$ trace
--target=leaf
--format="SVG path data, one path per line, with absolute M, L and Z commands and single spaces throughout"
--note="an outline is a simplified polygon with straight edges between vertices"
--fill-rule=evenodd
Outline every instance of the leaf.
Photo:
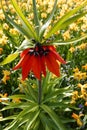
M 29 81 L 31 80 L 27 81 L 27 88 L 29 92 L 29 93 L 33 100 L 37 102 L 37 98 L 34 92 L 34 88 L 33 90 L 32 85 L 30 85 Z
M 25 126 L 25 130 L 31 130 L 31 128 L 30 128 L 32 125 L 36 120 L 40 112 L 41 111 L 37 111 L 33 113 L 32 114 L 28 122 L 27 123 L 26 128 Z
M 12 54 L 9 54 L 0 64 L 0 66 L 3 65 L 7 64 L 11 62 L 17 58 L 19 54 L 20 53 L 16 52 Z
M 70 91 L 71 93 L 71 91 L 70 87 L 65 87 L 67 88 L 60 88 L 51 92 L 50 90 L 50 93 L 47 94 L 44 99 L 43 102 L 44 103 L 51 100 L 59 95 L 62 95 L 62 99 L 65 95 L 65 92 L 67 95 L 67 91 L 69 93 Z M 61 98 L 61 97 L 60 96 L 60 98 Z
M 52 19 L 56 10 L 57 1 L 59 0 L 55 0 L 54 5 L 52 11 L 46 21 L 44 25 L 41 27 L 40 32 L 40 38 L 42 38 L 44 32 L 51 22 Z
M 13 6 L 16 11 L 16 12 L 20 18 L 23 25 L 23 29 L 24 27 L 29 34 L 31 38 L 35 38 L 37 41 L 38 38 L 35 32 L 35 31 L 32 26 L 29 22 L 28 20 L 27 22 L 27 20 L 23 14 L 18 6 L 17 2 L 15 1 L 17 0 L 11 0 L 11 2 Z
M 26 32 L 25 28 L 23 28 L 23 27 L 16 24 L 6 13 L 3 8 L 3 4 L 2 7 L 2 9 L 4 14 L 6 18 L 6 21 L 7 19 L 9 23 L 10 21 L 10 24 L 16 28 L 20 33 L 24 35 L 28 38 L 30 37 L 29 33 Z
M 33 9 L 34 15 L 35 27 L 38 37 L 39 35 L 40 23 L 39 22 L 37 10 L 36 5 L 36 0 L 32 0 L 33 4 Z
M 87 14 L 87 12 L 83 12 L 85 13 L 78 14 L 74 16 L 73 16 L 65 21 L 60 27 L 59 29 L 64 29 L 71 24 L 86 14 Z
M 28 48 L 32 48 L 34 46 L 32 42 L 33 41 L 27 40 L 29 39 L 25 39 L 19 47 L 17 49 L 19 53 L 21 51 Z
M 17 98 L 25 100 L 31 103 L 35 103 L 34 102 L 29 94 L 23 95 L 17 94 L 19 95 L 14 95 L 7 97 L 11 99 Z M 24 87 L 23 86 L 23 88 L 24 88 Z
M 54 128 L 55 124 L 52 124 L 51 120 L 48 120 L 50 119 L 46 116 L 48 115 L 45 115 L 45 114 L 41 112 L 40 114 L 40 118 L 43 125 L 43 127 L 48 127 L 49 130 L 52 130 L 53 127 L 53 130 L 56 130 Z
M 75 38 L 69 41 L 63 41 L 59 42 L 57 41 L 53 43 L 51 43 L 49 44 L 56 45 L 64 45 L 73 44 L 82 40 L 86 38 L 87 38 L 87 34 L 84 35 L 77 38 Z
M 12 128 L 14 129 L 17 128 L 20 125 L 20 123 L 23 123 L 26 122 L 28 120 L 28 116 L 26 117 L 26 115 L 30 114 L 30 113 L 35 111 L 38 110 L 38 105 L 37 104 L 33 104 L 24 109 L 23 111 L 22 111 L 18 114 L 18 116 L 12 121 L 11 124 L 8 126 L 4 130 L 7 130 L 8 129 L 8 130 Z M 23 118 L 24 116 L 26 117 L 26 121 L 25 118 Z M 22 121 L 24 121 L 22 122 Z M 22 120 L 23 119 L 23 120 Z M 17 124 L 18 124 L 18 125 Z
M 73 15 L 82 8 L 87 5 L 87 0 L 84 1 L 86 2 L 84 2 L 79 6 L 74 9 L 71 10 L 67 13 L 61 18 L 60 19 L 51 29 L 47 34 L 45 38 L 48 38 L 57 31 L 59 30 L 61 25 L 66 21 Z
M 53 110 L 52 110 L 47 106 L 43 104 L 42 106 L 41 104 L 41 108 L 47 113 L 48 113 L 48 114 L 55 123 L 56 125 L 59 129 L 60 130 L 66 130 L 66 129 L 60 120 L 60 119 Z
M 11 116 L 10 116 L 3 118 L 4 117 L 0 118 L 0 122 L 3 121 L 15 119 L 17 115 L 13 115 Z

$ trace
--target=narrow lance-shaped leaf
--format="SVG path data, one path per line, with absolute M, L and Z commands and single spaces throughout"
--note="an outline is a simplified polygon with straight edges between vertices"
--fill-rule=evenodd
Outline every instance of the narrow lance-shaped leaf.
M 11 62 L 17 58 L 19 54 L 20 53 L 16 52 L 12 54 L 10 54 L 0 63 L 0 67 L 2 65 L 4 65 Z
M 12 116 L 14 115 L 10 116 L 9 116 L 5 118 L 1 117 L 3 118 L 0 118 L 0 123 L 2 121 L 11 120 L 16 118 L 16 115 Z
M 40 23 L 39 22 L 37 10 L 36 5 L 36 0 L 32 0 L 33 6 L 34 17 L 35 25 L 35 29 L 37 33 L 38 37 L 39 35 Z
M 27 20 L 21 11 L 18 5 L 17 4 L 16 0 L 11 0 L 11 2 L 13 6 L 16 11 L 16 12 L 20 18 L 22 23 L 24 27 L 31 37 L 32 38 L 38 39 L 38 38 L 32 26 L 29 22 L 28 20 L 27 22 Z
M 53 110 L 51 110 L 48 106 L 44 105 L 41 105 L 41 107 L 47 114 L 48 112 L 48 114 L 54 122 L 59 129 L 60 130 L 66 130 L 66 129 L 60 120 L 60 119 Z
M 83 12 L 85 13 L 78 14 L 72 17 L 71 17 L 68 19 L 62 24 L 61 25 L 58 29 L 59 30 L 60 29 L 64 29 L 71 24 L 83 16 L 87 14 L 87 12 Z
M 63 23 L 73 15 L 82 8 L 86 6 L 87 4 L 87 0 L 84 1 L 86 2 L 84 2 L 79 6 L 74 9 L 71 10 L 67 13 L 61 18 L 60 19 L 50 30 L 45 37 L 46 38 L 48 38 L 57 31 L 59 30 L 60 26 L 62 26 Z
M 59 0 L 55 0 L 54 5 L 52 11 L 44 24 L 41 28 L 40 31 L 40 35 L 39 33 L 40 37 L 41 39 L 42 37 L 44 33 L 44 32 L 51 22 L 52 19 L 56 10 L 57 1 Z
M 35 105 L 33 104 L 32 103 L 29 107 L 20 112 L 16 118 L 12 121 L 10 125 L 5 128 L 5 130 L 6 130 L 13 129 L 11 128 L 18 126 L 16 125 L 19 120 L 20 122 L 21 117 L 22 118 L 27 114 L 31 112 L 37 111 L 38 107 L 35 103 Z
M 56 45 L 64 45 L 73 44 L 80 41 L 85 39 L 86 37 L 87 39 L 87 34 L 86 34 L 82 36 L 81 36 L 78 38 L 72 39 L 69 41 L 63 41 L 59 42 L 57 41 L 53 43 L 51 43 L 49 44 Z
M 2 2 L 2 0 L 1 0 L 1 4 L 3 12 L 6 18 L 6 21 L 7 19 L 9 23 L 17 29 L 20 33 L 24 35 L 28 38 L 30 37 L 29 33 L 25 30 L 26 29 L 21 26 L 15 23 L 7 14 L 4 10 Z
M 34 124 L 36 120 L 39 115 L 40 111 L 39 110 L 35 112 L 34 111 L 34 115 L 33 117 L 33 113 L 30 119 L 27 123 L 26 128 L 25 130 L 30 130 L 30 128 L 33 124 L 33 122 Z

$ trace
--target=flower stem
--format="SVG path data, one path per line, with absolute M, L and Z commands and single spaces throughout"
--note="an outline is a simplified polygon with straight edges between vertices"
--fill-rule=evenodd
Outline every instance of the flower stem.
M 38 83 L 38 102 L 39 106 L 41 103 L 42 93 L 42 89 L 41 80 L 39 80 Z

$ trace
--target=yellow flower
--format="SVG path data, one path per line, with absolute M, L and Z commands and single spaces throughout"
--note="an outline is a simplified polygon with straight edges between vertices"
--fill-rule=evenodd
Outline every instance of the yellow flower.
M 74 91 L 73 93 L 72 91 L 72 98 L 70 104 L 75 104 L 77 99 L 79 98 L 78 91 Z
M 76 48 L 72 47 L 68 50 L 72 53 L 76 50 L 74 49 Z
M 84 116 L 84 114 L 80 114 L 78 115 L 74 113 L 73 112 L 72 117 L 78 122 L 76 123 L 80 126 L 83 126 L 83 122 L 81 121 L 80 117 Z
M 2 10 L 0 8 L 0 20 L 2 20 L 2 22 L 5 18 L 5 17 Z
M 82 66 L 83 69 L 87 70 L 87 64 L 83 65 L 85 66 Z
M 73 69 L 73 72 L 76 72 L 74 73 L 78 72 L 79 72 L 79 71 L 78 67 L 77 67 Z
M 22 101 L 18 98 L 14 98 L 12 101 L 12 102 L 17 103 L 21 102 Z
M 12 30 L 11 28 L 9 32 L 13 35 L 18 35 L 18 33 L 19 33 L 17 29 L 13 28 Z
M 3 46 L 7 44 L 7 42 L 8 36 L 7 38 L 4 34 L 0 40 L 0 44 Z
M 80 72 L 76 72 L 73 76 L 74 76 L 74 79 L 79 80 L 83 79 L 82 78 L 82 76 Z
M 46 18 L 47 17 L 47 13 L 46 12 L 42 12 L 41 14 L 41 18 Z
M 70 31 L 68 30 L 65 32 L 64 32 L 63 36 L 64 40 L 66 40 L 70 39 Z
M 18 90 L 19 88 L 20 92 L 23 92 L 25 90 L 23 88 L 27 86 L 26 82 L 27 78 L 24 82 L 20 77 L 18 79 L 20 83 L 19 82 Z
M 87 48 L 87 43 L 83 43 L 75 48 L 82 50 L 83 50 Z
M 74 77 L 74 79 L 81 80 L 81 79 L 85 80 L 87 77 L 87 76 L 86 72 L 83 72 L 83 74 L 80 70 L 79 72 L 77 72 L 73 75 Z
M 76 23 L 72 23 L 69 28 L 70 30 L 77 31 L 79 30 L 78 27 Z
M 9 28 L 8 24 L 6 23 L 3 24 L 3 29 L 8 30 Z
M 10 75 L 9 77 L 10 73 L 10 71 L 6 70 L 3 70 L 3 72 L 4 76 L 3 76 L 2 80 L 6 85 L 6 81 L 10 79 Z
M 80 87 L 81 91 L 81 96 L 80 94 L 79 98 L 84 98 L 82 99 L 87 100 L 87 94 L 86 90 L 87 88 L 87 84 L 82 85 L 82 83 L 81 85 L 79 82 L 78 87 Z
M 8 95 L 7 93 L 3 94 L 0 94 L 0 99 L 1 97 L 0 102 L 7 101 L 7 99 L 6 99 Z

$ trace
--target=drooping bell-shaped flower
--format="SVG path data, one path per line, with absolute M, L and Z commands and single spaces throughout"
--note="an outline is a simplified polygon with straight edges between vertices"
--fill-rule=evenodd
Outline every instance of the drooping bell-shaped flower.
M 55 46 L 42 46 L 41 44 L 37 44 L 34 48 L 30 48 L 26 49 L 20 54 L 20 58 L 21 58 L 19 62 L 13 69 L 14 70 L 21 68 L 22 68 L 22 79 L 25 80 L 30 72 L 31 71 L 33 72 L 36 78 L 40 80 L 41 76 L 42 73 L 45 77 L 46 75 L 46 69 L 47 67 L 49 71 L 53 73 L 57 76 L 59 77 L 60 76 L 60 72 L 59 63 L 60 62 L 64 64 L 66 63 L 58 53 L 57 53 L 55 48 L 53 47 Z

